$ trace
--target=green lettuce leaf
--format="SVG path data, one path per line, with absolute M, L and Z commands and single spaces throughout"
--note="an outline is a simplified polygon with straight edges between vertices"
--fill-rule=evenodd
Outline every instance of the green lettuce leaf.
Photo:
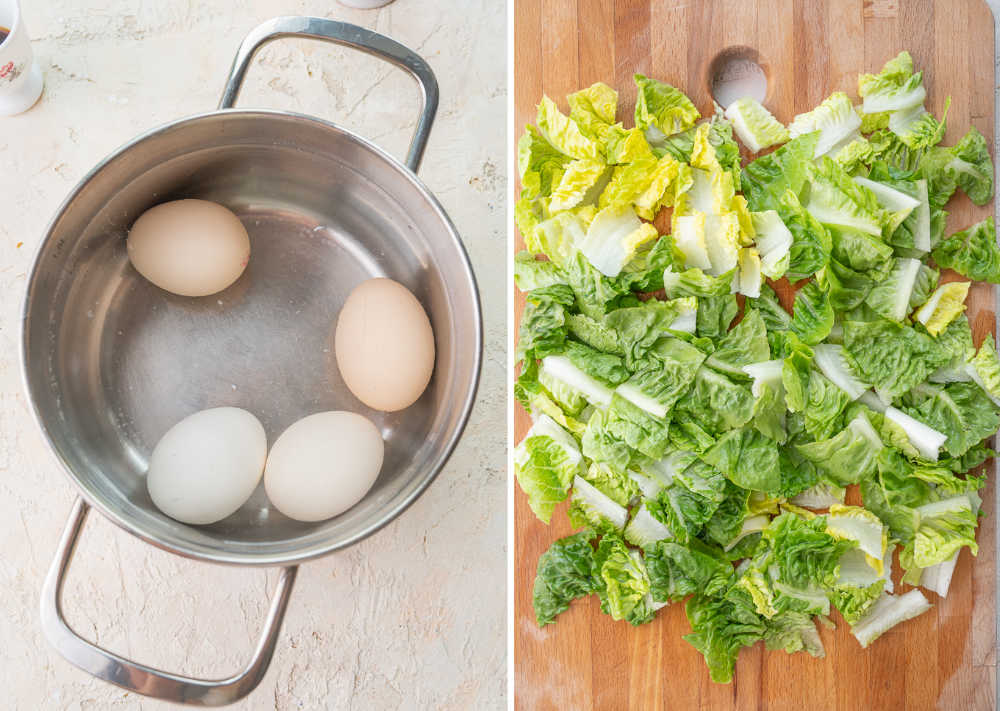
M 577 474 L 572 483 L 573 491 L 570 508 L 568 514 L 571 524 L 577 528 L 592 527 L 608 536 L 619 532 L 625 527 L 627 519 L 627 510 L 595 486 Z
M 522 198 L 547 197 L 560 180 L 570 159 L 549 143 L 534 126 L 529 125 L 519 140 L 517 158 L 519 175 L 521 179 Z
M 825 156 L 841 146 L 860 136 L 861 119 L 855 110 L 848 96 L 842 92 L 835 92 L 810 112 L 797 115 L 788 126 L 789 134 L 794 138 L 818 131 L 820 135 L 815 147 L 813 157 L 818 158 Z
M 693 539 L 686 545 L 672 541 L 659 541 L 645 549 L 645 560 L 650 579 L 653 600 L 659 602 L 677 602 L 693 592 L 711 596 L 722 594 L 730 585 L 733 575 L 733 568 L 720 550 L 697 539 Z
M 997 245 L 993 217 L 991 216 L 981 222 L 955 234 L 938 244 L 931 254 L 940 267 L 953 269 L 960 274 L 972 279 L 1000 284 L 1000 249 Z
M 616 620 L 626 620 L 634 626 L 650 621 L 654 613 L 649 595 L 650 589 L 650 580 L 642 557 L 638 551 L 629 550 L 619 537 L 612 535 L 604 535 L 595 554 L 595 568 L 599 586 L 598 593 L 601 599 L 601 610 Z
M 667 84 L 636 74 L 634 78 L 637 86 L 637 98 L 635 110 L 635 125 L 644 131 L 649 143 L 654 146 L 661 144 L 666 137 L 690 129 L 700 117 L 700 114 L 688 97 L 681 91 Z
M 911 416 L 947 436 L 944 447 L 952 456 L 960 457 L 985 438 L 995 434 L 1000 426 L 1000 410 L 982 389 L 973 383 L 956 382 L 943 385 L 923 384 L 914 388 L 904 397 L 902 410 Z
M 539 558 L 533 592 L 533 605 L 538 625 L 543 626 L 552 622 L 557 615 L 567 610 L 573 600 L 595 592 L 593 567 L 594 559 L 594 549 L 591 543 L 595 536 L 594 531 L 589 529 L 555 541 Z
M 537 223 L 531 231 L 524 233 L 525 242 L 528 250 L 537 254 L 544 254 L 552 262 L 558 266 L 565 268 L 573 259 L 577 244 L 584 239 L 586 227 L 578 216 L 572 213 L 564 212 Z
M 548 524 L 556 504 L 565 499 L 574 477 L 580 469 L 582 458 L 576 441 L 547 415 L 541 415 L 515 450 L 514 459 L 516 477 L 523 491 L 528 495 L 531 508 L 539 519 Z
M 749 385 L 735 382 L 725 375 L 703 365 L 698 371 L 690 389 L 677 403 L 673 422 L 686 419 L 698 424 L 701 429 L 710 434 L 717 434 L 743 426 L 752 419 L 755 402 Z
M 758 311 L 747 312 L 741 322 L 718 340 L 714 352 L 705 360 L 705 364 L 716 370 L 738 378 L 746 377 L 743 366 L 767 360 L 770 355 L 764 320 Z
M 720 471 L 732 482 L 741 488 L 761 491 L 771 494 L 776 494 L 780 491 L 782 482 L 777 443 L 754 429 L 749 428 L 741 430 L 733 430 L 722 435 L 713 446 L 702 455 L 704 461 Z
M 793 309 L 793 316 L 789 327 L 805 344 L 814 345 L 826 339 L 834 325 L 834 311 L 830 299 L 829 292 L 821 286 L 818 280 L 812 280 L 796 293 Z
M 844 348 L 852 370 L 867 382 L 871 383 L 889 398 L 897 397 L 923 381 L 939 367 L 949 360 L 949 355 L 933 338 L 908 327 L 882 320 L 873 322 L 848 321 L 844 323 Z
M 616 91 L 603 82 L 597 82 L 587 88 L 567 95 L 567 100 L 570 106 L 570 117 L 577 125 L 582 133 L 591 138 L 605 139 L 608 132 L 615 121 L 617 107 L 618 95 Z
M 919 169 L 924 178 L 928 180 L 928 190 L 932 205 L 942 207 L 952 195 L 957 187 L 961 188 L 976 205 L 985 205 L 993 194 L 993 166 L 985 138 L 975 127 L 971 127 L 968 132 L 958 144 L 952 147 L 935 147 L 928 151 L 920 160 Z
M 637 482 L 626 473 L 616 470 L 605 464 L 594 462 L 578 475 L 585 480 L 614 502 L 620 506 L 627 507 L 632 500 L 639 495 L 639 488 Z
M 950 283 L 939 286 L 914 315 L 915 320 L 923 324 L 930 335 L 937 336 L 957 317 L 965 310 L 965 302 L 971 282 L 950 282 Z
M 569 162 L 557 185 L 553 188 L 549 203 L 549 210 L 553 213 L 572 209 L 576 207 L 595 203 L 607 184 L 612 174 L 612 169 L 601 159 L 580 159 Z
M 808 178 L 808 166 L 815 152 L 820 133 L 814 132 L 794 138 L 770 154 L 757 158 L 743 169 L 741 185 L 750 209 L 756 212 L 768 210 L 777 210 L 779 201 L 789 189 L 795 196 L 800 193 Z
M 913 542 L 906 547 L 912 551 L 912 560 L 917 567 L 925 568 L 948 560 L 966 545 L 975 556 L 979 550 L 975 539 L 975 535 L 978 519 L 968 495 L 962 495 L 923 505 L 917 509 L 920 520 L 920 524 L 916 531 Z
M 971 361 L 971 373 L 973 373 L 973 379 L 984 391 L 996 405 L 1000 405 L 1000 363 L 992 334 L 987 334 L 978 351 Z
M 809 173 L 808 194 L 803 202 L 806 208 L 817 221 L 825 225 L 850 228 L 875 236 L 882 236 L 885 223 L 882 210 L 875 195 L 866 187 L 855 182 L 832 159 L 824 158 L 821 162 L 812 165 Z
M 881 597 L 868 609 L 865 615 L 852 626 L 852 633 L 858 640 L 862 647 L 867 647 L 880 636 L 893 627 L 903 622 L 919 615 L 928 610 L 931 606 L 919 589 L 914 589 L 902 595 L 894 596 L 883 593 Z
M 668 451 L 670 444 L 667 420 L 650 412 L 658 408 L 659 404 L 656 400 L 643 394 L 637 387 L 624 384 L 616 392 L 608 409 L 606 425 L 608 433 L 617 439 L 624 442 L 631 448 L 652 459 L 658 459 Z M 627 393 L 628 397 L 623 396 L 623 392 Z M 637 403 L 642 403 L 641 408 Z
M 830 232 L 803 206 L 794 192 L 789 189 L 778 198 L 776 209 L 782 221 L 793 235 L 793 240 L 789 253 L 789 263 L 787 274 L 790 280 L 797 280 L 811 275 L 823 268 L 828 262 L 832 247 Z
M 813 369 L 809 374 L 807 400 L 802 411 L 804 418 L 803 424 L 805 432 L 814 439 L 819 440 L 831 437 L 841 429 L 844 410 L 851 401 L 850 396 L 827 378 Z
M 616 350 L 624 355 L 628 367 L 635 369 L 635 363 L 643 358 L 658 344 L 665 349 L 671 346 L 660 344 L 662 338 L 670 334 L 676 321 L 697 304 L 690 297 L 667 301 L 650 299 L 635 306 L 617 309 L 608 313 L 602 321 L 602 326 L 616 336 Z
M 516 351 L 518 360 L 542 357 L 548 354 L 562 352 L 567 334 L 567 310 L 574 302 L 572 291 L 564 285 L 559 284 L 530 291 L 526 296 L 526 301 L 519 332 L 519 337 Z
M 884 445 L 863 414 L 859 414 L 839 433 L 825 440 L 797 444 L 796 449 L 806 459 L 814 463 L 826 480 L 840 486 L 857 483 L 864 477 L 872 475 L 877 471 L 877 457 Z
M 565 284 L 565 278 L 558 266 L 550 261 L 537 259 L 531 252 L 521 251 L 516 254 L 514 260 L 514 272 L 515 284 L 521 291 L 526 292 L 559 284 Z
M 853 625 L 860 620 L 881 596 L 885 584 L 883 580 L 878 580 L 867 587 L 846 586 L 848 585 L 838 586 L 831 590 L 830 595 L 831 602 L 838 610 L 848 624 Z
M 596 161 L 603 160 L 600 143 L 596 140 L 585 135 L 576 122 L 569 117 L 561 113 L 555 103 L 548 96 L 543 96 L 538 108 L 537 123 L 540 135 L 552 146 L 561 153 L 572 158 Z
M 771 651 L 782 650 L 790 654 L 804 650 L 814 657 L 825 658 L 825 651 L 812 615 L 803 612 L 787 611 L 777 614 L 766 622 L 767 627 L 764 637 L 766 648 Z
M 770 279 L 780 279 L 788 269 L 790 261 L 790 249 L 794 240 L 793 235 L 775 210 L 768 211 L 751 213 L 752 222 L 755 234 L 755 243 L 760 254 L 761 266 L 761 272 Z
M 667 154 L 659 158 L 649 155 L 615 167 L 610 179 L 600 196 L 598 204 L 600 208 L 613 207 L 623 208 L 633 206 L 638 216 L 651 221 L 662 206 L 673 206 L 677 196 L 691 188 L 693 180 L 690 167 Z
M 728 683 L 732 681 L 734 666 L 740 650 L 744 647 L 751 646 L 763 638 L 766 628 L 763 620 L 757 615 L 751 598 L 741 590 L 733 589 L 723 598 L 712 597 L 702 594 L 696 594 L 688 600 L 686 607 L 687 617 L 693 631 L 683 638 L 704 655 L 713 683 Z
M 764 540 L 770 544 L 770 561 L 779 571 L 779 580 L 799 588 L 819 587 L 830 588 L 836 584 L 839 572 L 839 562 L 842 554 L 855 546 L 855 542 L 836 538 L 826 532 L 826 517 L 819 516 L 807 521 L 792 513 L 782 513 L 772 521 L 763 534 Z
M 657 239 L 659 235 L 656 229 L 652 224 L 641 221 L 632 207 L 610 206 L 599 211 L 590 224 L 584 237 L 576 246 L 583 253 L 594 267 L 606 277 L 616 277 L 634 256 L 640 247 Z
M 910 303 L 922 266 L 920 260 L 909 258 L 896 258 L 892 270 L 884 281 L 874 286 L 864 302 L 881 316 L 897 323 L 902 323 L 910 311 Z
M 917 106 L 922 106 L 926 95 L 922 82 L 922 73 L 913 74 L 913 62 L 908 52 L 903 51 L 884 65 L 881 72 L 876 75 L 864 74 L 859 77 L 858 92 L 864 101 L 863 106 L 864 113 L 871 114 L 904 110 Z
M 609 415 L 602 410 L 596 409 L 591 414 L 581 439 L 581 448 L 583 455 L 592 461 L 605 464 L 621 473 L 627 471 L 632 463 L 633 455 L 632 451 L 626 443 L 610 431 L 608 425 Z
M 756 153 L 765 148 L 788 141 L 790 137 L 788 130 L 761 104 L 753 98 L 741 98 L 731 103 L 725 111 L 725 115 L 732 123 L 735 131 L 741 140 L 751 152 Z
M 711 519 L 720 503 L 713 498 L 696 493 L 679 483 L 675 483 L 661 491 L 656 499 L 646 501 L 646 506 L 652 516 L 668 527 L 677 541 L 687 544 L 700 533 L 707 522 Z

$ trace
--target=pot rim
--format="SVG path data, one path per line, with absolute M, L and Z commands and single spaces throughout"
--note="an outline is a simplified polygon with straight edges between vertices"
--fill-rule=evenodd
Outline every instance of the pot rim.
M 481 374 L 483 351 L 483 319 L 478 284 L 466 249 L 452 221 L 435 196 L 416 174 L 396 158 L 364 137 L 324 119 L 296 112 L 270 109 L 239 109 L 231 108 L 197 113 L 165 123 L 141 133 L 105 156 L 79 180 L 56 210 L 34 252 L 21 303 L 19 364 L 22 383 L 33 419 L 41 431 L 48 449 L 57 459 L 64 473 L 75 486 L 79 495 L 91 506 L 116 525 L 157 548 L 190 559 L 219 564 L 255 567 L 294 565 L 312 560 L 355 544 L 380 530 L 394 520 L 415 502 L 437 477 L 453 453 L 467 425 L 476 397 Z M 417 487 L 407 496 L 358 533 L 343 540 L 304 547 L 285 554 L 248 555 L 217 551 L 206 551 L 184 545 L 176 546 L 148 533 L 127 516 L 118 514 L 104 505 L 103 501 L 82 484 L 53 442 L 49 426 L 40 413 L 35 401 L 35 392 L 28 377 L 26 328 L 30 307 L 30 298 L 42 251 L 51 239 L 54 227 L 73 201 L 106 166 L 145 140 L 186 124 L 221 116 L 229 116 L 290 118 L 310 122 L 343 135 L 370 151 L 387 163 L 416 188 L 444 225 L 456 248 L 473 296 L 475 345 L 472 383 L 461 404 L 457 424 L 449 434 L 443 448 Z

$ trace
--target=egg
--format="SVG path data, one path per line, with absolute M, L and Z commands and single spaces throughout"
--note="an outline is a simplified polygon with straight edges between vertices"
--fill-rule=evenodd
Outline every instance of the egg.
M 435 355 L 434 335 L 427 315 L 420 303 L 406 287 L 391 279 L 377 278 L 360 283 L 350 294 L 339 314 L 335 334 L 335 354 L 340 373 L 346 385 L 359 400 L 373 409 L 390 412 L 404 409 L 414 403 L 427 387 L 433 371 Z
M 157 508 L 172 519 L 191 524 L 210 524 L 225 518 L 241 507 L 248 499 L 260 481 L 267 457 L 267 439 L 263 426 L 252 413 L 233 407 L 218 407 L 197 412 L 178 422 L 158 442 L 151 455 L 146 481 L 149 494 Z
M 280 512 L 293 519 L 309 522 L 323 520 L 342 513 L 360 501 L 374 484 L 383 463 L 384 445 L 380 432 L 372 422 L 359 414 L 342 411 L 333 411 L 314 414 L 295 422 L 277 438 L 268 456 L 264 474 L 265 489 L 271 502 Z
M 183 296 L 205 296 L 224 290 L 239 278 L 250 259 L 250 242 L 247 232 L 237 216 L 221 205 L 205 200 L 185 199 L 160 204 L 144 212 L 134 223 L 127 238 L 127 251 L 131 263 L 140 274 L 161 289 Z

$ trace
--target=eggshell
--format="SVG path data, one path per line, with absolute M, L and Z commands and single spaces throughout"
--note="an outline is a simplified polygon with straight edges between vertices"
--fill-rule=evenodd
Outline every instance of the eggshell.
M 433 371 L 435 354 L 434 335 L 427 315 L 420 303 L 406 287 L 391 279 L 379 278 L 363 282 L 352 291 L 339 314 L 335 335 L 335 350 L 338 367 L 345 384 L 357 398 L 373 409 L 384 411 L 399 411 L 413 404 L 427 387 Z
M 155 285 L 169 292 L 184 296 L 205 296 L 224 290 L 239 278 L 250 259 L 250 242 L 247 232 L 237 216 L 223 206 L 205 200 L 185 199 L 160 204 L 144 212 L 133 225 L 126 240 L 129 259 L 138 272 Z
M 384 445 L 380 432 L 370 420 L 355 413 L 340 411 L 316 413 L 298 421 L 285 430 L 274 443 L 268 456 L 264 475 L 265 489 L 273 505 L 286 516 L 301 521 L 319 521 L 338 515 L 358 503 L 374 484 L 383 463 Z
M 229 516 L 245 503 L 259 483 L 267 457 L 267 442 L 265 430 L 257 418 L 245 410 L 232 407 L 220 407 L 196 412 L 173 426 L 159 441 L 152 453 L 146 479 L 149 493 L 156 507 L 170 517 L 188 524 L 209 524 Z

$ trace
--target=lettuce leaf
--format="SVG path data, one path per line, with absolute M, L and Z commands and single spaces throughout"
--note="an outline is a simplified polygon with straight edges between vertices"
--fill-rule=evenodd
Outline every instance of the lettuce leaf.
M 725 592 L 733 577 L 733 568 L 720 550 L 697 539 L 693 539 L 686 545 L 672 541 L 659 541 L 645 548 L 645 559 L 651 582 L 651 592 L 655 602 L 676 602 L 693 593 L 701 593 L 707 595 L 718 595 Z
M 860 135 L 859 130 L 862 123 L 860 116 L 856 113 L 848 96 L 842 92 L 835 92 L 810 112 L 797 115 L 789 125 L 788 130 L 791 137 L 795 138 L 818 131 L 820 135 L 815 147 L 813 157 L 819 158 L 844 145 Z
M 875 236 L 882 236 L 886 224 L 882 209 L 875 195 L 869 188 L 854 181 L 831 159 L 825 158 L 820 162 L 813 165 L 809 171 L 808 194 L 804 201 L 805 208 L 821 223 L 825 225 L 849 228 Z
M 616 91 L 603 82 L 597 82 L 587 88 L 567 95 L 567 100 L 570 106 L 570 117 L 585 135 L 592 138 L 604 139 L 611 127 L 615 122 L 617 107 L 618 95 Z
M 654 226 L 639 219 L 632 207 L 609 206 L 599 211 L 595 216 L 582 240 L 576 246 L 584 254 L 593 266 L 605 276 L 616 277 L 633 257 L 641 246 L 657 239 L 659 235 Z
M 593 572 L 594 552 L 592 542 L 595 537 L 594 531 L 588 529 L 556 541 L 539 557 L 533 592 L 533 606 L 537 622 L 540 627 L 553 622 L 556 616 L 567 610 L 572 601 L 596 591 Z
M 736 660 L 741 649 L 763 639 L 766 629 L 764 622 L 756 612 L 750 596 L 739 589 L 732 589 L 724 598 L 710 597 L 703 594 L 696 594 L 689 599 L 686 606 L 686 612 L 692 632 L 683 638 L 704 655 L 712 681 L 718 683 L 731 683 Z
M 544 413 L 537 420 L 514 452 L 515 475 L 522 489 L 529 496 L 529 504 L 538 518 L 548 524 L 556 504 L 566 498 L 573 479 L 580 469 L 582 458 L 579 448 L 574 438 Z
M 834 323 L 834 312 L 830 300 L 829 291 L 820 285 L 818 280 L 812 280 L 796 293 L 790 329 L 805 343 L 809 345 L 814 345 L 824 340 L 829 335 Z
M 790 261 L 790 251 L 793 241 L 793 235 L 775 210 L 768 211 L 751 213 L 752 222 L 755 233 L 755 242 L 760 256 L 761 266 L 761 272 L 770 279 L 780 279 L 788 269 Z
M 993 217 L 991 216 L 981 222 L 957 233 L 939 243 L 932 253 L 934 259 L 940 267 L 953 270 L 966 277 L 977 280 L 1000 284 L 1000 249 L 997 245 Z
M 534 126 L 525 126 L 525 132 L 518 141 L 517 163 L 522 189 L 521 198 L 548 197 L 554 186 L 558 184 L 571 159 L 551 145 Z
M 570 521 L 576 527 L 586 527 L 591 526 L 604 533 L 620 531 L 625 527 L 627 519 L 627 511 L 625 507 L 617 503 L 609 496 L 578 474 L 574 478 L 572 484 L 573 492 L 569 514 Z
M 959 143 L 952 147 L 935 147 L 924 154 L 919 163 L 919 170 L 927 182 L 932 205 L 943 206 L 959 186 L 976 205 L 985 205 L 993 194 L 993 166 L 985 138 L 975 127 L 971 127 Z
M 572 158 L 599 161 L 603 159 L 600 145 L 598 141 L 585 135 L 576 122 L 569 117 L 561 113 L 555 103 L 548 96 L 543 96 L 538 108 L 538 112 L 536 121 L 540 135 L 554 148 L 561 153 Z
M 740 139 L 752 153 L 756 153 L 765 148 L 788 141 L 790 137 L 788 130 L 762 105 L 753 98 L 742 98 L 730 103 L 725 112 L 725 116 L 732 122 L 733 127 Z
M 915 320 L 923 324 L 930 335 L 937 336 L 958 316 L 965 310 L 965 302 L 971 282 L 950 282 L 950 283 L 939 286 L 914 315 Z
M 863 110 L 866 114 L 873 114 L 906 109 L 923 105 L 926 94 L 922 84 L 922 73 L 913 74 L 913 60 L 907 51 L 902 51 L 894 58 L 885 63 L 880 73 L 876 75 L 864 74 L 858 78 L 858 94 L 864 99 Z
M 559 284 L 565 284 L 565 278 L 559 267 L 550 261 L 536 259 L 535 255 L 526 251 L 516 253 L 514 260 L 514 275 L 515 283 L 519 290 L 526 292 Z
M 562 352 L 567 334 L 567 310 L 574 302 L 573 292 L 564 285 L 559 284 L 534 290 L 528 293 L 525 298 L 525 306 L 520 327 L 516 355 L 518 360 L 544 357 L 548 354 Z
M 857 483 L 864 477 L 875 473 L 877 469 L 877 457 L 883 446 L 881 442 L 863 414 L 859 414 L 839 433 L 830 438 L 796 445 L 796 449 L 804 457 L 815 464 L 826 481 L 842 486 Z
M 630 550 L 617 535 L 605 535 L 599 544 L 594 559 L 602 611 L 616 620 L 625 620 L 634 625 L 642 624 L 651 620 L 655 611 L 650 603 L 650 580 L 642 557 L 638 551 Z
M 881 320 L 870 322 L 848 321 L 844 322 L 844 349 L 852 369 L 859 377 L 872 384 L 889 398 L 897 397 L 923 381 L 940 366 L 949 361 L 949 355 L 933 338 L 910 327 Z
M 793 240 L 789 253 L 789 262 L 787 274 L 790 280 L 797 280 L 811 275 L 820 270 L 828 263 L 832 247 L 831 234 L 802 204 L 794 192 L 789 189 L 779 197 L 776 208 L 780 218 L 792 234 Z
M 789 189 L 796 196 L 800 193 L 808 178 L 808 166 L 816 149 L 820 133 L 814 132 L 793 138 L 787 143 L 768 155 L 757 158 L 743 169 L 741 181 L 742 188 L 750 209 L 757 212 L 768 210 L 776 210 L 780 199 Z
M 902 595 L 894 596 L 883 593 L 881 597 L 869 608 L 862 618 L 852 625 L 851 632 L 858 640 L 862 647 L 867 647 L 880 636 L 893 627 L 905 621 L 917 616 L 930 609 L 931 605 L 919 590 L 915 589 Z
M 953 457 L 960 457 L 985 438 L 995 434 L 1000 426 L 1000 410 L 980 387 L 972 383 L 957 382 L 944 385 L 923 384 L 916 387 L 903 398 L 902 410 L 911 416 L 947 436 L 944 447 Z
M 681 91 L 667 84 L 636 74 L 634 78 L 637 86 L 637 97 L 634 117 L 636 126 L 644 131 L 650 144 L 654 146 L 662 143 L 665 138 L 691 128 L 701 115 L 688 97 Z

